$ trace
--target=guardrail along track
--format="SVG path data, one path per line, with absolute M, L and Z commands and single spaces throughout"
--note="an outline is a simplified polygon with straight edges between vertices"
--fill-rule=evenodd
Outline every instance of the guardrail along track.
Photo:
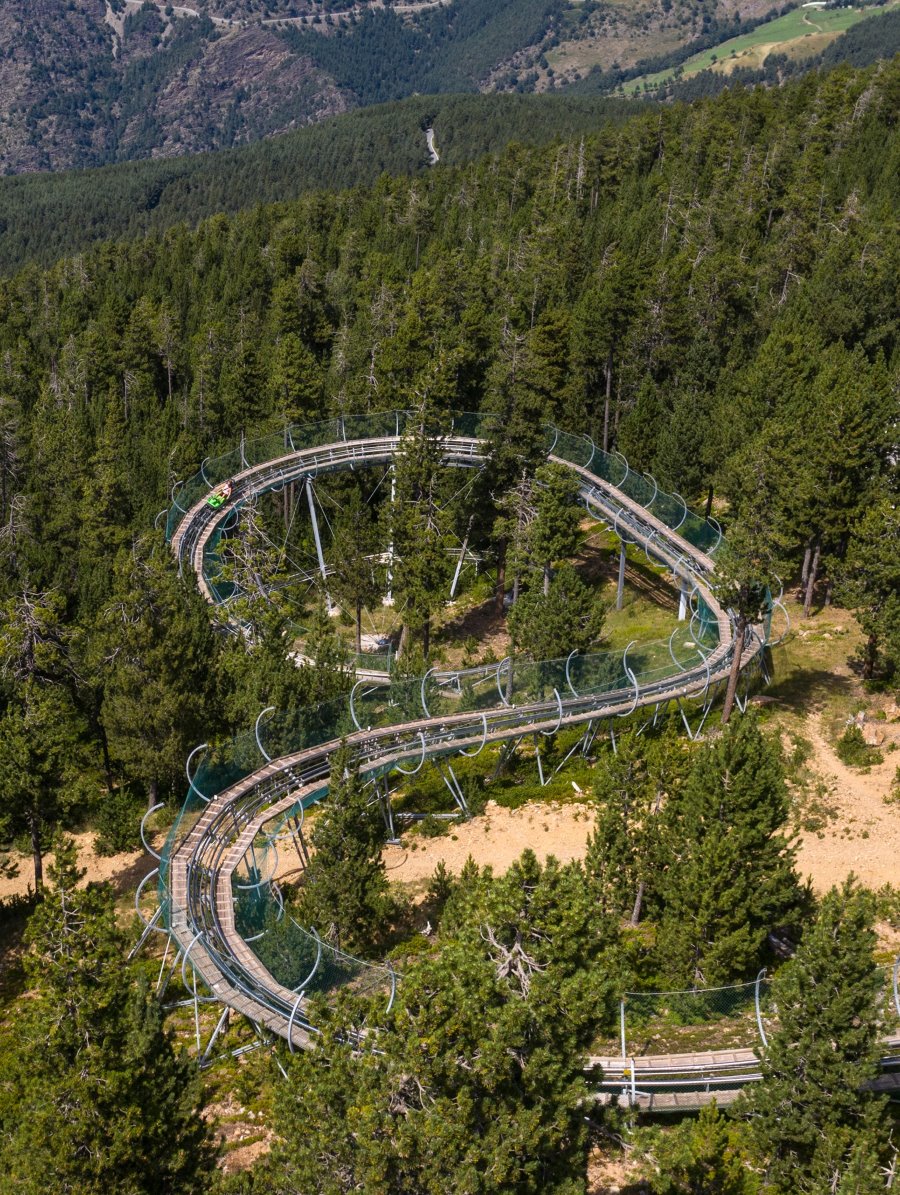
M 652 479 L 632 472 L 622 457 L 600 452 L 589 439 L 549 430 L 547 458 L 575 472 L 585 509 L 673 572 L 691 594 L 687 639 L 666 642 L 533 664 L 517 660 L 459 672 L 433 672 L 406 684 L 404 701 L 375 682 L 358 682 L 350 700 L 331 710 L 299 711 L 272 761 L 256 732 L 260 764 L 245 761 L 249 742 L 223 773 L 204 767 L 192 781 L 188 801 L 159 862 L 161 921 L 179 951 L 183 977 L 189 967 L 216 1000 L 287 1040 L 291 1049 L 309 1046 L 315 1031 L 306 1018 L 304 989 L 287 987 L 262 965 L 238 923 L 236 893 L 249 888 L 265 889 L 256 854 L 273 824 L 326 796 L 330 757 L 344 737 L 358 757 L 361 775 L 377 778 L 395 769 L 414 772 L 427 759 L 478 752 L 487 744 L 551 735 L 565 727 L 583 725 L 588 729 L 645 708 L 699 696 L 709 702 L 730 671 L 734 646 L 731 620 L 713 596 L 714 554 L 722 536 L 716 524 L 695 516 L 678 496 L 661 493 Z M 403 448 L 406 416 L 403 412 L 328 422 L 315 433 L 303 428 L 305 443 L 296 448 L 296 428 L 210 463 L 179 492 L 169 516 L 168 533 L 173 551 L 212 603 L 219 599 L 209 573 L 222 527 L 249 498 L 326 472 L 365 465 L 389 464 Z M 466 415 L 440 443 L 446 465 L 476 469 L 485 461 L 484 420 Z M 758 662 L 764 637 L 757 628 L 743 646 L 742 667 Z M 207 503 L 209 492 L 227 479 L 231 484 L 227 501 L 216 510 Z M 363 683 L 370 688 L 354 700 Z

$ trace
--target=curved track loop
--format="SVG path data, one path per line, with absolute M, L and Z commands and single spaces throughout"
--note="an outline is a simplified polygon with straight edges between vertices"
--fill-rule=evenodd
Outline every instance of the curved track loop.
M 685 536 L 686 507 L 626 468 L 623 459 L 608 457 L 587 440 L 555 431 L 549 459 L 572 470 L 578 478 L 581 501 L 593 516 L 603 519 L 624 538 L 639 545 L 689 586 L 695 601 L 703 601 L 713 646 L 696 650 L 694 661 L 655 669 L 640 683 L 629 666 L 621 688 L 591 694 L 581 680 L 570 680 L 571 657 L 565 663 L 565 697 L 549 682 L 545 696 L 518 706 L 504 703 L 502 688 L 489 708 L 414 717 L 398 725 L 359 729 L 345 737 L 358 758 L 361 774 L 377 778 L 395 769 L 409 773 L 426 760 L 454 754 L 476 754 L 488 742 L 498 743 L 631 713 L 635 709 L 707 694 L 728 675 L 733 653 L 732 624 L 711 590 L 713 558 Z M 255 853 L 270 823 L 313 804 L 327 794 L 329 760 L 339 741 L 335 739 L 268 761 L 220 793 L 205 792 L 175 828 L 160 866 L 160 892 L 169 933 L 213 997 L 288 1041 L 291 1049 L 307 1047 L 316 1031 L 307 1019 L 303 995 L 280 983 L 260 962 L 235 924 L 238 870 L 251 859 L 255 879 Z M 296 450 L 292 436 L 285 433 L 283 450 L 271 459 L 240 468 L 252 446 L 241 446 L 227 502 L 216 510 L 206 502 L 210 462 L 205 462 L 204 486 L 190 483 L 180 491 L 169 524 L 170 543 L 183 568 L 190 568 L 209 601 L 217 601 L 209 575 L 217 533 L 237 508 L 254 495 L 325 472 L 371 464 L 389 464 L 403 447 L 400 415 L 396 416 L 396 434 L 352 437 L 343 421 L 330 442 Z M 452 434 L 442 439 L 443 460 L 450 466 L 481 467 L 488 447 L 477 435 Z M 744 650 L 744 664 L 756 661 L 762 638 L 750 636 Z M 636 483 L 636 498 L 615 485 L 603 473 Z M 452 680 L 459 688 L 459 674 L 431 674 L 431 684 Z M 715 550 L 721 535 L 708 524 L 707 541 Z M 645 491 L 656 513 L 640 503 Z M 692 538 L 702 541 L 706 532 L 701 525 Z M 225 480 L 219 467 L 216 484 Z

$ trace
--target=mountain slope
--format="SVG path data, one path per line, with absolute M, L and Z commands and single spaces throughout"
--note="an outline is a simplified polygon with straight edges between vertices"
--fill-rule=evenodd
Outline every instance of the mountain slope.
M 369 184 L 385 172 L 410 175 L 429 169 L 425 127 L 433 124 L 442 167 L 456 165 L 504 148 L 512 140 L 532 145 L 593 131 L 636 111 L 634 102 L 571 96 L 425 96 L 353 112 L 308 128 L 233 150 L 161 160 L 125 163 L 93 170 L 24 175 L 0 180 L 0 271 L 8 272 L 32 260 L 47 264 L 66 253 L 80 252 L 92 242 L 124 237 L 262 203 L 294 199 L 306 191 Z
M 0 173 L 57 170 L 231 147 L 307 125 L 354 107 L 435 92 L 552 90 L 584 75 L 590 67 L 633 66 L 639 59 L 686 44 L 733 18 L 739 6 L 743 19 L 759 19 L 772 0 L 459 0 L 205 0 L 170 5 L 162 0 L 0 0 Z

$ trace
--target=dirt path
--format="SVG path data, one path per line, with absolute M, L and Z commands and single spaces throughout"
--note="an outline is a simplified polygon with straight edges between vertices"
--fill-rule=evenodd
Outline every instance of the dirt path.
M 866 772 L 843 764 L 822 732 L 820 716 L 812 715 L 807 721 L 804 731 L 813 748 L 812 768 L 829 788 L 829 799 L 836 811 L 834 821 L 823 830 L 802 833 L 798 864 L 801 874 L 810 876 L 817 892 L 841 882 L 852 870 L 865 885 L 876 888 L 888 883 L 900 884 L 900 805 L 887 803 L 884 798 L 889 793 L 898 762 L 898 753 L 885 752 L 883 761 Z M 900 738 L 900 727 L 888 724 L 884 729 L 885 745 Z

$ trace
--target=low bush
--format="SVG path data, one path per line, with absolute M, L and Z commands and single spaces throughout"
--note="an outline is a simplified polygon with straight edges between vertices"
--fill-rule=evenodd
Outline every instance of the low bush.
M 852 724 L 844 733 L 838 741 L 835 749 L 839 759 L 848 766 L 859 767 L 865 767 L 882 762 L 883 758 L 881 752 L 867 744 L 860 728 Z

